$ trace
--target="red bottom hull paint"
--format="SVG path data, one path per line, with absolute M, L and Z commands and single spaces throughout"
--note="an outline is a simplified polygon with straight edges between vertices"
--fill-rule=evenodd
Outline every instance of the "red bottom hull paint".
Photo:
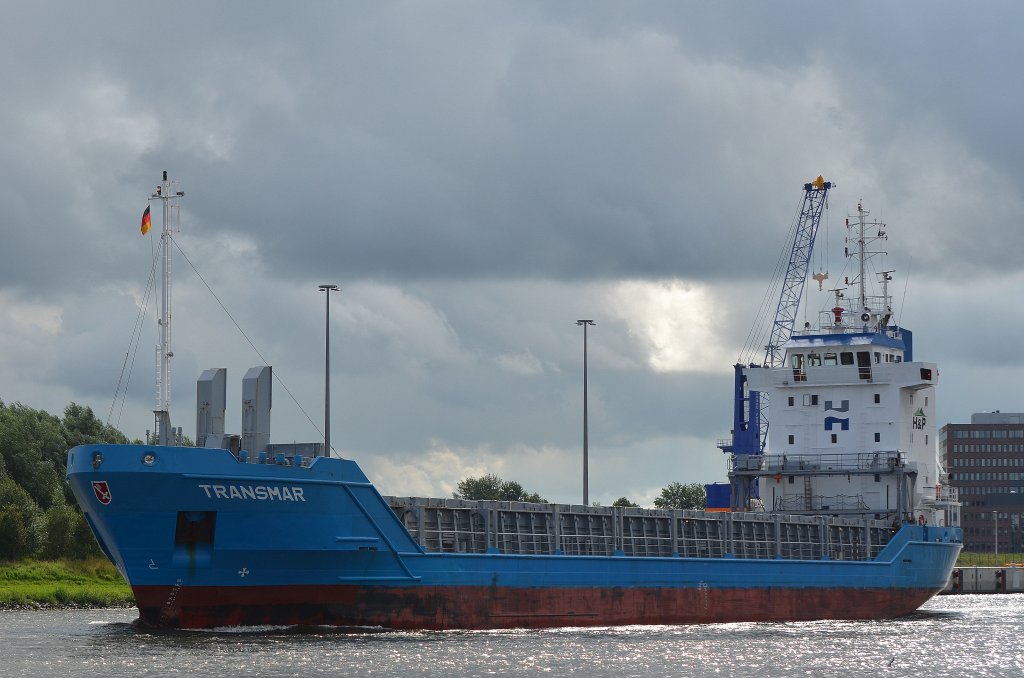
M 323 625 L 349 627 L 363 626 L 393 629 L 475 629 L 677 624 L 765 621 L 801 621 L 825 619 L 869 619 L 892 618 L 910 614 L 939 591 L 930 589 L 696 588 L 601 588 L 391 587 L 335 586 L 197 587 L 135 586 L 134 590 L 143 623 L 166 628 L 207 628 L 262 625 Z

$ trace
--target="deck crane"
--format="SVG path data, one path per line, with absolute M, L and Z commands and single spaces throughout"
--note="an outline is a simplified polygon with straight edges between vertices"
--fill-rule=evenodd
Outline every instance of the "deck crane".
M 745 369 L 782 366 L 784 359 L 783 347 L 792 334 L 809 268 L 815 240 L 828 193 L 834 184 L 826 181 L 820 175 L 813 181 L 805 184 L 802 205 L 790 251 L 790 255 L 769 339 L 762 364 L 735 365 L 735 389 L 732 439 L 718 444 L 723 452 L 734 455 L 732 463 L 737 463 L 736 456 L 763 454 L 767 439 L 768 424 L 767 411 L 767 396 L 746 388 Z M 732 508 L 748 508 L 751 499 L 757 497 L 757 487 L 750 485 L 748 478 L 745 483 L 733 480 L 731 491 Z
M 782 347 L 791 336 L 807 276 L 816 235 L 828 192 L 834 184 L 824 181 L 823 176 L 819 176 L 814 181 L 804 185 L 804 198 L 792 246 L 788 265 L 763 363 L 763 367 L 778 367 L 782 365 L 784 358 Z

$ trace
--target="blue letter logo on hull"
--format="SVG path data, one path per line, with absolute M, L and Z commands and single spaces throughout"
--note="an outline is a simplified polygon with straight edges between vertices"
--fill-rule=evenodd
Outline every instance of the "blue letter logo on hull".
M 834 425 L 839 424 L 843 431 L 849 430 L 849 418 L 825 417 L 824 424 L 825 430 L 832 430 Z

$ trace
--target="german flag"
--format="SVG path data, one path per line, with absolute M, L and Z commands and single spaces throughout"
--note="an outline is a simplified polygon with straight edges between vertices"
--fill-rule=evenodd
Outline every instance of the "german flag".
M 144 235 L 148 233 L 151 227 L 150 207 L 147 206 L 142 216 L 141 225 L 141 233 Z

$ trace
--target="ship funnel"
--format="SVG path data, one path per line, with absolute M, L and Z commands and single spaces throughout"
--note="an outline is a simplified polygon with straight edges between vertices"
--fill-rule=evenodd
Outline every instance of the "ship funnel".
M 212 368 L 203 371 L 197 382 L 197 416 L 195 444 L 200 447 L 221 447 L 223 435 L 225 430 L 226 394 L 226 368 Z
M 244 376 L 242 386 L 242 448 L 253 455 L 266 450 L 270 442 L 270 430 L 272 366 L 267 366 L 251 367 Z

